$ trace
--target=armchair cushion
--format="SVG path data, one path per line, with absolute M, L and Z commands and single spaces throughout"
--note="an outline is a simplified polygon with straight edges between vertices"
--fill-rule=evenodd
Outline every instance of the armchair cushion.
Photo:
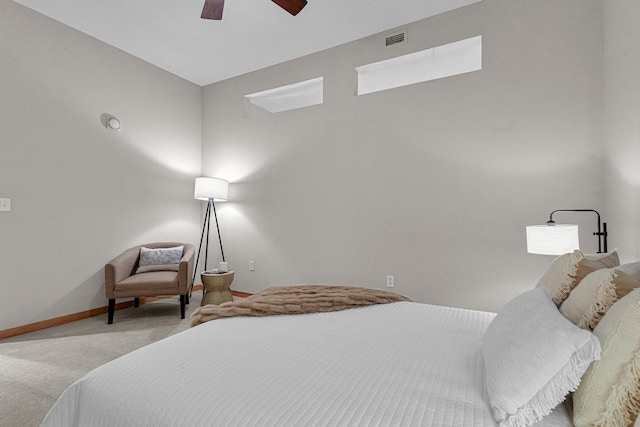
M 171 271 L 152 271 L 150 272 L 134 274 L 117 284 L 117 290 L 126 292 L 152 290 L 158 291 L 164 289 L 173 290 L 176 294 L 178 291 L 178 278 L 176 273 Z

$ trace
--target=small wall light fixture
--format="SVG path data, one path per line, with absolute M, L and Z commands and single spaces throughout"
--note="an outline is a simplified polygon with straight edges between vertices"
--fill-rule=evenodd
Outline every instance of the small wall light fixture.
M 107 116 L 106 119 L 106 128 L 115 131 L 120 131 L 121 129 L 121 125 L 120 120 L 115 117 L 111 116 Z
M 594 212 L 597 216 L 597 231 L 592 234 L 598 238 L 598 253 L 607 252 L 607 223 L 601 223 L 601 216 L 597 211 L 590 209 L 573 209 L 569 210 L 555 210 L 550 214 L 548 222 L 544 225 L 532 225 L 526 227 L 527 245 L 527 253 L 550 255 L 559 255 L 570 252 L 579 248 L 578 226 L 574 224 L 557 224 L 553 219 L 553 215 L 558 212 Z

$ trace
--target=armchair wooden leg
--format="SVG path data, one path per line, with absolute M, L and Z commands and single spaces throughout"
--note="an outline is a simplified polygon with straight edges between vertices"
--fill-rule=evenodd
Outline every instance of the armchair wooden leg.
M 137 297 L 134 300 L 134 307 L 137 308 L 139 307 L 140 299 L 141 298 Z
M 109 299 L 108 312 L 108 324 L 112 324 L 113 322 L 115 307 L 115 299 Z
M 181 315 L 181 319 L 184 319 L 185 317 L 185 299 L 186 299 L 185 295 L 180 295 L 180 305 Z
M 189 293 L 188 291 L 185 296 L 185 302 L 188 306 L 190 302 Z

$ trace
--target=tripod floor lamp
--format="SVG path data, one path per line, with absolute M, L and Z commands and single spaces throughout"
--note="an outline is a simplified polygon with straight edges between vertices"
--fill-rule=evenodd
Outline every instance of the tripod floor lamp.
M 570 210 L 554 210 L 550 215 L 546 225 L 534 225 L 526 227 L 527 239 L 527 251 L 534 254 L 553 255 L 559 255 L 570 252 L 579 248 L 578 226 L 573 224 L 557 224 L 553 219 L 553 215 L 558 212 L 591 212 L 597 214 L 597 230 L 592 234 L 598 238 L 598 253 L 607 252 L 607 223 L 601 223 L 601 216 L 596 210 L 588 209 L 572 209 Z
M 206 239 L 204 265 L 204 269 L 207 270 L 207 264 L 209 240 L 209 233 L 211 213 L 213 210 L 219 241 L 222 261 L 226 263 L 222 244 L 215 205 L 215 201 L 226 201 L 228 196 L 228 190 L 229 182 L 223 179 L 208 177 L 199 177 L 195 179 L 195 185 L 194 198 L 200 200 L 207 201 L 207 207 L 204 220 L 199 248 L 194 271 L 193 282 L 195 279 L 199 260 L 206 229 Z

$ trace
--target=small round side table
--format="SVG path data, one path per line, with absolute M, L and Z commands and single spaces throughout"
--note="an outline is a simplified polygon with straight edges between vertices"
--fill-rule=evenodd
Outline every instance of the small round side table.
M 234 271 L 230 271 L 223 273 L 209 273 L 201 272 L 201 278 L 204 289 L 204 294 L 202 299 L 201 306 L 212 304 L 218 305 L 224 302 L 232 301 L 233 297 L 229 288 L 234 278 Z

